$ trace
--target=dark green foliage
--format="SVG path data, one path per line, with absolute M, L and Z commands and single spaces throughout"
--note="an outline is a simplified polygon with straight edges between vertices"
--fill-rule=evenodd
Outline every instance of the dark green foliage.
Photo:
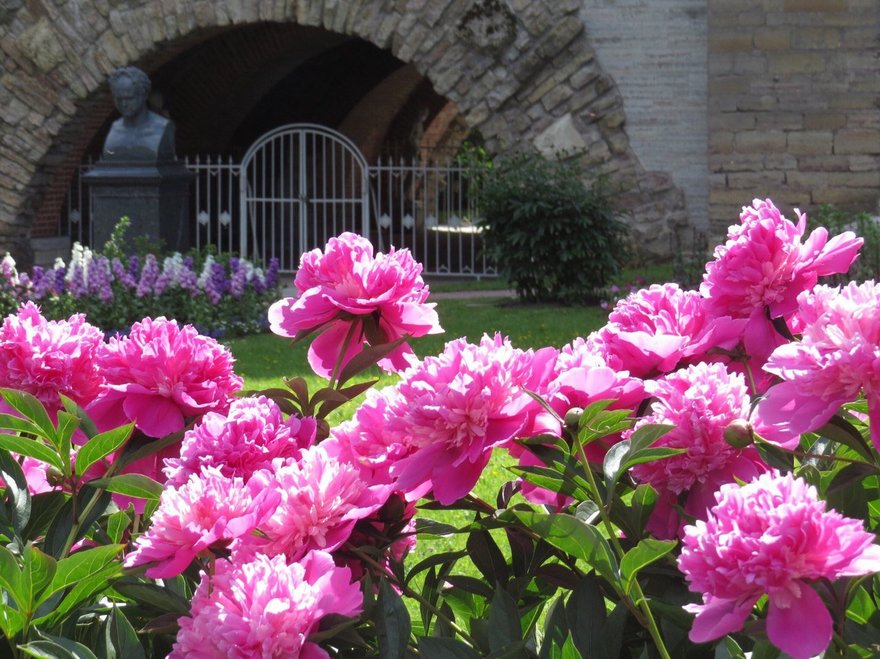
M 627 229 L 617 218 L 609 190 L 601 179 L 586 187 L 583 181 L 583 168 L 576 159 L 548 160 L 536 153 L 524 153 L 496 163 L 476 179 L 486 253 L 516 289 L 521 300 L 528 302 L 558 302 L 569 304 L 595 302 L 601 294 L 601 290 L 618 271 L 627 254 Z

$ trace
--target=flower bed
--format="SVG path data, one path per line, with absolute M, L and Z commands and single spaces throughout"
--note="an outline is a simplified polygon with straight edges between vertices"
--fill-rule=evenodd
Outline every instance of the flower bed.
M 18 273 L 13 259 L 7 254 L 0 264 L 0 312 L 11 313 L 23 302 L 30 301 L 39 304 L 45 316 L 54 319 L 68 318 L 72 313 L 84 313 L 90 322 L 111 335 L 126 329 L 144 317 L 164 315 L 195 326 L 201 333 L 217 338 L 263 332 L 267 329 L 265 310 L 277 298 L 278 262 L 273 260 L 266 271 L 241 258 L 174 254 L 161 258 L 149 253 L 142 256 L 105 256 L 75 243 L 68 265 L 59 258 L 50 270 L 36 265 L 30 273 Z
M 520 350 L 500 335 L 450 341 L 440 355 L 418 360 L 407 342 L 442 330 L 417 265 L 406 250 L 377 255 L 365 239 L 346 233 L 302 258 L 296 297 L 277 301 L 268 312 L 273 331 L 298 341 L 314 338 L 308 360 L 328 385 L 311 393 L 302 378 L 292 377 L 280 388 L 243 395 L 230 353 L 214 340 L 166 318 L 145 319 L 109 342 L 80 316 L 50 322 L 30 303 L 8 317 L 0 330 L 0 381 L 5 410 L 0 416 L 0 473 L 6 485 L 0 509 L 4 546 L 0 548 L 0 627 L 12 653 L 49 654 L 197 657 L 497 657 L 780 656 L 874 656 L 879 635 L 879 521 L 880 287 L 872 281 L 829 289 L 818 278 L 848 270 L 862 242 L 849 232 L 830 238 L 822 228 L 806 235 L 806 217 L 792 224 L 768 201 L 754 201 L 715 252 L 698 293 L 669 284 L 636 291 L 616 304 L 605 327 L 560 349 Z M 508 451 L 519 462 L 492 502 L 471 494 L 494 451 Z M 450 534 L 462 535 L 466 550 L 430 553 L 416 564 L 406 558 L 415 543 Z M 361 375 L 375 363 L 398 374 L 397 384 L 376 391 Z M 325 417 L 367 391 L 351 420 L 331 429 Z M 432 519 L 435 509 L 467 510 L 473 520 L 459 528 Z

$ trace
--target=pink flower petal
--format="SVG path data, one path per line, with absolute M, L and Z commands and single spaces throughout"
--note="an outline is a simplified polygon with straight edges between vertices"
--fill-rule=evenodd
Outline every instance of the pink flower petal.
M 759 597 L 753 597 L 739 600 L 714 599 L 703 605 L 688 605 L 686 609 L 697 614 L 689 635 L 690 640 L 696 643 L 703 643 L 720 638 L 729 633 L 740 630 L 751 612 Z
M 808 585 L 800 584 L 800 598 L 790 598 L 790 606 L 784 608 L 777 605 L 772 597 L 770 599 L 767 618 L 767 629 L 769 640 L 775 645 L 795 659 L 809 659 L 822 653 L 830 644 L 832 636 L 832 619 L 824 603 L 817 593 Z
M 149 437 L 160 438 L 183 429 L 184 425 L 184 418 L 178 406 L 168 398 L 157 395 L 129 394 L 124 400 L 122 406 L 128 418 L 135 422 L 138 427 Z

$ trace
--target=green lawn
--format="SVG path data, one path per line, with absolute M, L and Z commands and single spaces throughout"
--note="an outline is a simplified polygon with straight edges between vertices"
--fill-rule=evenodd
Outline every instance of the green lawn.
M 445 333 L 415 339 L 411 344 L 420 357 L 441 352 L 446 342 L 463 336 L 472 341 L 478 340 L 483 333 L 498 331 L 510 337 L 514 345 L 521 348 L 540 347 L 551 345 L 559 347 L 579 336 L 584 336 L 604 323 L 608 312 L 596 307 L 529 306 L 516 304 L 507 299 L 493 298 L 473 298 L 467 299 L 439 300 L 436 307 Z M 257 389 L 280 386 L 282 377 L 305 376 L 312 387 L 320 386 L 323 381 L 311 374 L 306 358 L 307 344 L 291 346 L 288 339 L 268 334 L 234 339 L 226 341 L 236 358 L 236 372 L 244 378 L 246 389 Z M 384 378 L 390 383 L 392 378 Z

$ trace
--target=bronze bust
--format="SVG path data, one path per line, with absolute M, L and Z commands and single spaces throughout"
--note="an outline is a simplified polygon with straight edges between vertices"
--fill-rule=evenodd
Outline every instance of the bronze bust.
M 175 160 L 175 138 L 173 122 L 147 108 L 147 100 L 151 85 L 149 78 L 143 71 L 135 67 L 126 67 L 115 70 L 108 78 L 115 105 L 122 116 L 113 123 L 104 144 L 101 160 L 106 162 L 127 163 L 153 163 L 166 162 Z

